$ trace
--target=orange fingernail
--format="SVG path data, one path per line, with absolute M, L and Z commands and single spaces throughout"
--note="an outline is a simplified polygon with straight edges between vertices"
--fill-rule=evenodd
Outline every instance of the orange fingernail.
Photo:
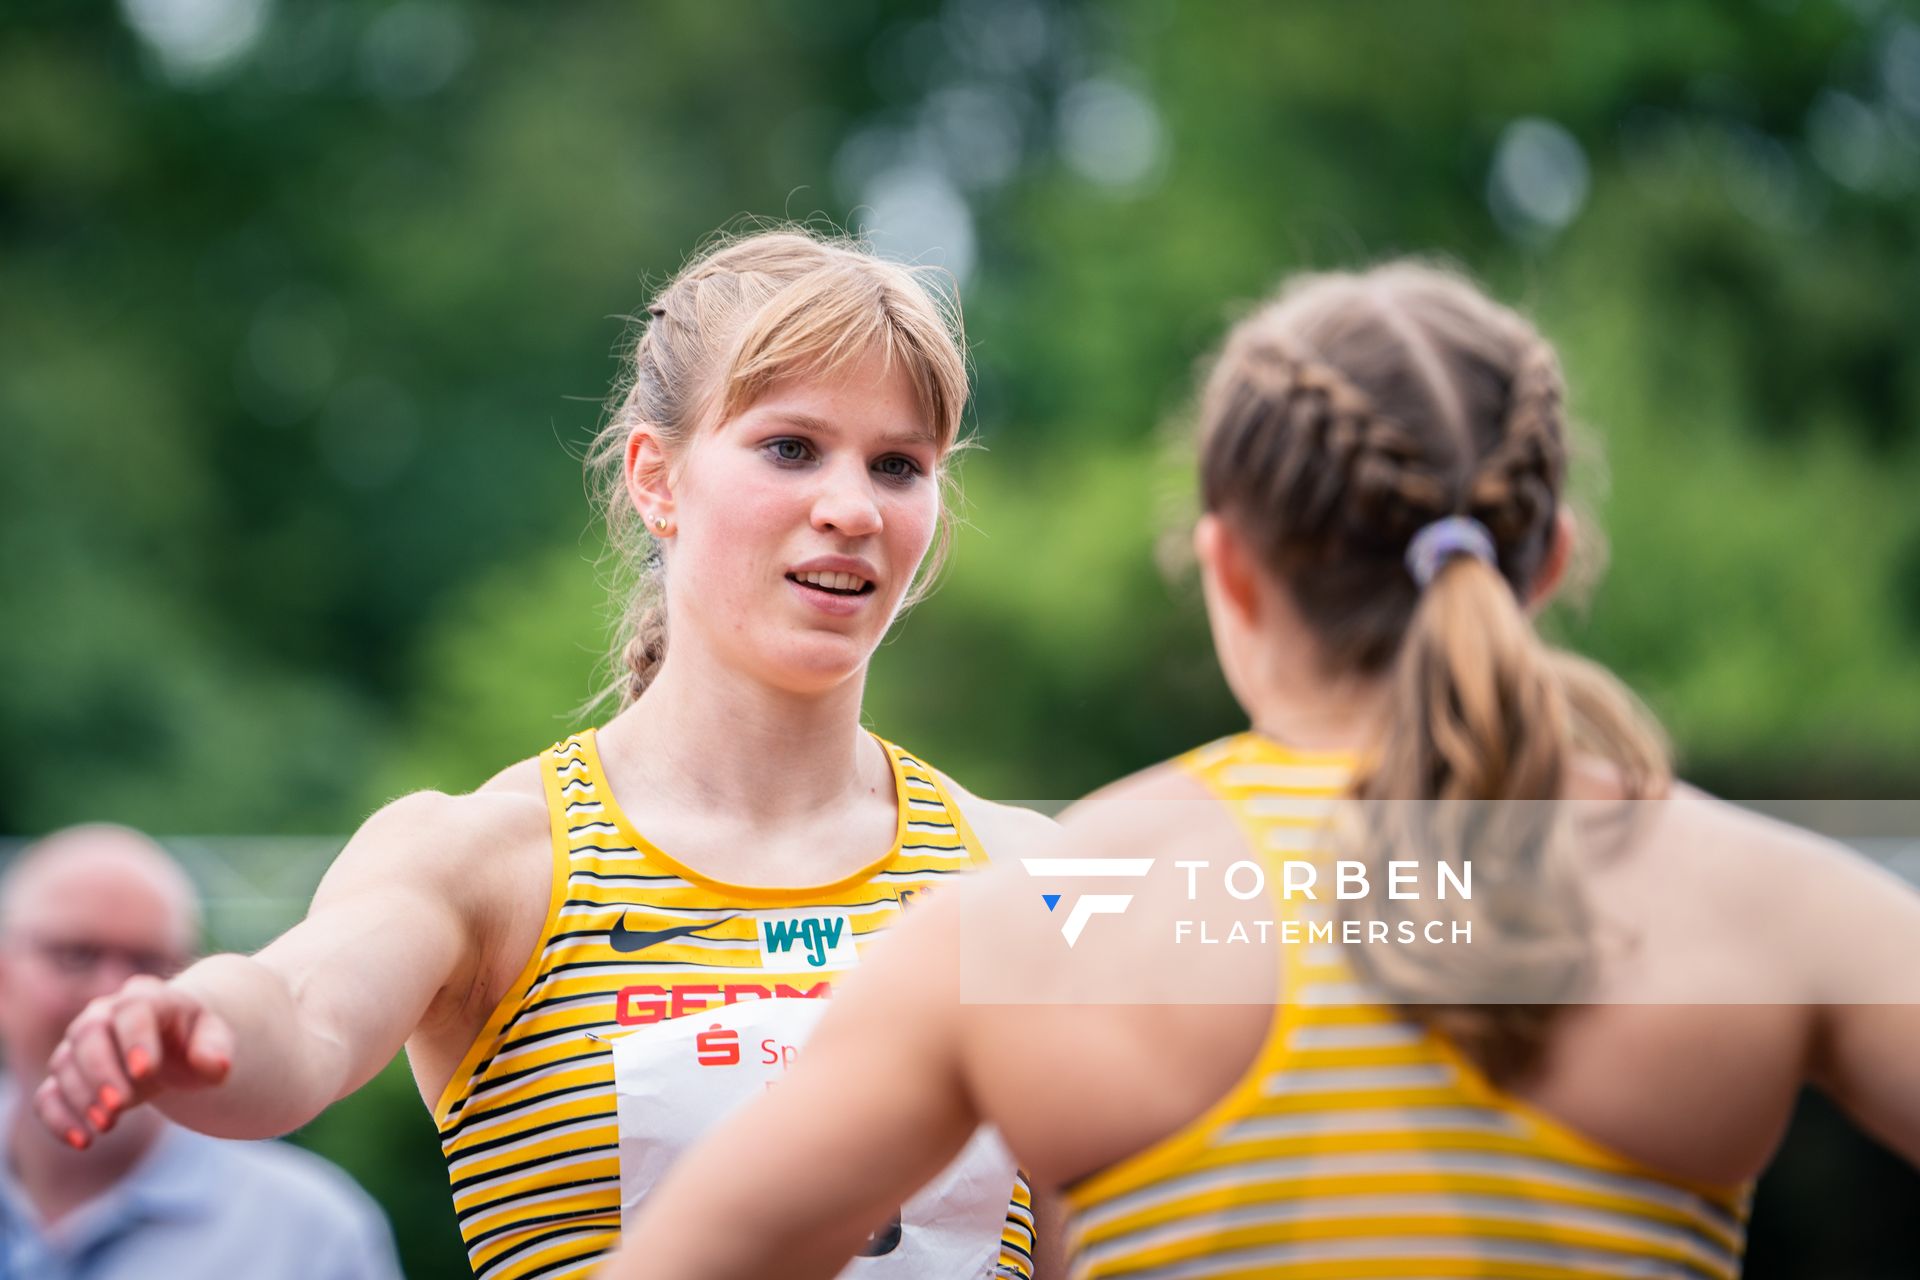
M 99 1092 L 100 1104 L 109 1111 L 118 1109 L 123 1101 L 116 1088 L 110 1085 L 103 1085 Z
M 136 1047 L 127 1053 L 127 1063 L 130 1073 L 136 1077 L 146 1076 L 151 1067 L 150 1057 L 145 1049 Z
M 105 1111 L 97 1106 L 88 1107 L 87 1114 L 88 1118 L 96 1130 L 103 1131 L 107 1128 L 108 1117 Z
M 88 1143 L 84 1134 L 78 1129 L 69 1129 L 65 1135 L 66 1141 L 76 1149 L 84 1149 Z

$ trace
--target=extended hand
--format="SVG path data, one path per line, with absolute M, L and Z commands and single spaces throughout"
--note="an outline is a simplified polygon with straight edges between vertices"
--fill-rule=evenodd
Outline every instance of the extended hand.
M 75 1020 L 50 1058 L 48 1076 L 34 1095 L 35 1112 L 53 1132 L 78 1150 L 88 1147 L 95 1136 L 109 1131 L 120 1113 L 165 1091 L 201 1089 L 220 1084 L 231 1071 L 234 1037 L 224 1020 L 204 1007 L 199 997 L 180 986 L 148 976 L 134 976 L 115 993 L 92 1001 Z

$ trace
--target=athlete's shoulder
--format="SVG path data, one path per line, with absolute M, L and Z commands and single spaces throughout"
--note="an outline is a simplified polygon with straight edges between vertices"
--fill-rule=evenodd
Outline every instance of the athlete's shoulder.
M 402 795 L 379 808 L 360 827 L 336 861 L 330 879 L 355 881 L 365 877 L 418 879 L 449 890 L 473 885 L 478 871 L 503 863 L 502 853 L 516 849 L 547 847 L 548 818 L 536 758 L 510 765 L 470 793 L 423 790 Z
M 1068 836 L 1067 846 L 1085 850 L 1088 856 L 1107 856 L 1149 848 L 1163 848 L 1174 838 L 1231 828 L 1232 817 L 1190 770 L 1178 759 L 1151 766 L 1106 785 L 1072 804 L 1059 819 Z
M 1678 861 L 1690 880 L 1711 888 L 1732 910 L 1741 911 L 1766 903 L 1793 914 L 1805 914 L 1817 904 L 1878 896 L 1900 881 L 1841 841 L 1794 824 L 1791 818 L 1815 816 L 1810 807 L 1803 816 L 1789 803 L 1774 813 L 1722 800 L 1690 786 L 1676 784 L 1666 801 L 1667 814 L 1658 855 L 1665 866 Z
M 1056 821 L 1033 808 L 987 800 L 970 792 L 943 771 L 935 770 L 945 790 L 975 833 L 988 857 L 995 860 L 1024 856 L 1052 841 L 1058 831 Z

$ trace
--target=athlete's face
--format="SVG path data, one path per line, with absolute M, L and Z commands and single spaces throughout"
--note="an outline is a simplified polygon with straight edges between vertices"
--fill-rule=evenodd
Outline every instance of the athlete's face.
M 781 383 L 737 415 L 695 438 L 672 474 L 666 571 L 670 649 L 693 642 L 715 657 L 792 692 L 819 692 L 858 674 L 884 635 L 929 547 L 939 518 L 938 445 L 905 371 L 876 352 L 836 377 Z
M 110 994 L 137 972 L 166 976 L 186 965 L 191 947 L 194 910 L 176 870 L 157 861 L 163 855 L 137 846 L 131 833 L 92 829 L 51 838 L 64 844 L 41 865 L 25 872 L 10 893 L 0 924 L 0 1040 L 10 1073 L 28 1087 L 42 1076 L 47 1059 L 73 1019 L 94 998 Z

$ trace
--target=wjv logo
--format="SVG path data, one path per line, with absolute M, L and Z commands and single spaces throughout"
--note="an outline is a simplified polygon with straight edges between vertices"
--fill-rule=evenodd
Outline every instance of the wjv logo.
M 1022 863 L 1031 876 L 1046 879 L 1083 879 L 1140 878 L 1147 874 L 1155 860 L 1150 858 L 1022 858 Z M 1086 893 L 1076 898 L 1062 925 L 1062 932 L 1070 948 L 1076 944 L 1090 918 L 1098 914 L 1120 914 L 1131 904 L 1133 894 Z M 1057 893 L 1042 893 L 1042 898 L 1050 912 L 1056 909 L 1063 895 Z
M 759 924 L 763 963 L 767 968 L 777 968 L 788 962 L 796 949 L 804 951 L 806 966 L 816 969 L 827 968 L 838 969 L 852 967 L 858 960 L 848 914 L 834 914 L 825 916 L 784 913 L 777 916 L 762 918 Z

